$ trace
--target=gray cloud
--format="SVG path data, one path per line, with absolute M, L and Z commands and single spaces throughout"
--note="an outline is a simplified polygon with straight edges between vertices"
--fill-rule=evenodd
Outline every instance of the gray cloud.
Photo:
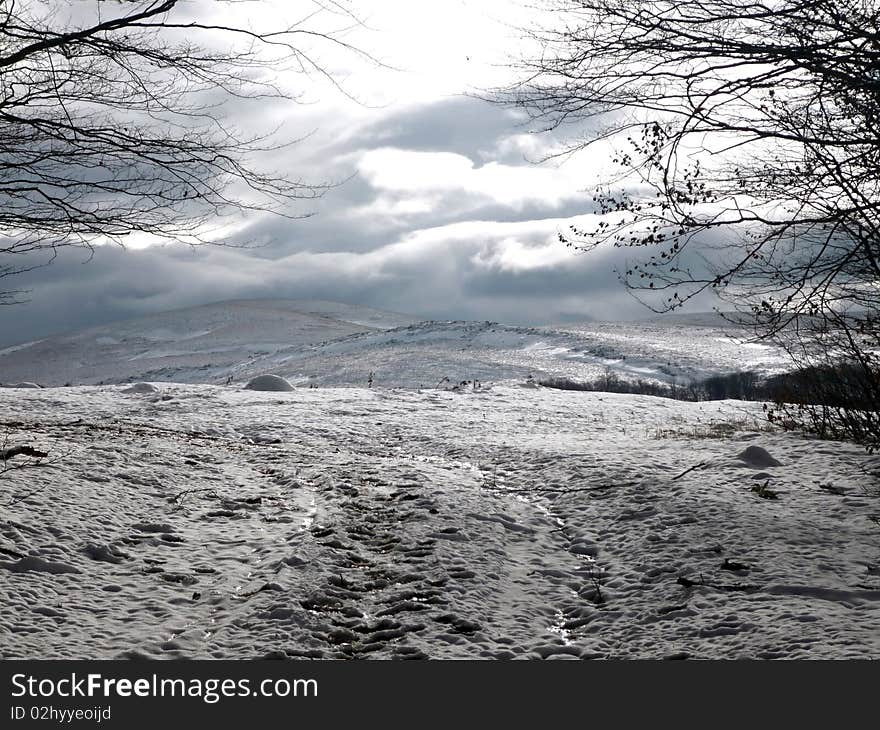
M 337 153 L 341 153 L 386 147 L 423 151 L 453 152 L 477 161 L 485 158 L 488 152 L 494 149 L 500 139 L 515 133 L 528 131 L 521 112 L 466 96 L 457 96 L 422 105 L 408 107 L 390 114 L 377 121 L 366 124 L 356 129 L 336 147 Z M 502 160 L 511 164 L 528 164 L 523 156 L 512 155 Z
M 573 255 L 536 269 L 511 270 L 496 258 L 503 253 L 511 232 L 494 223 L 479 237 L 436 234 L 392 244 L 363 254 L 299 253 L 278 260 L 256 257 L 246 250 L 208 246 L 196 249 L 180 246 L 127 251 L 114 247 L 101 247 L 87 264 L 84 252 L 66 249 L 52 266 L 21 276 L 22 284 L 32 289 L 30 303 L 0 309 L 1 344 L 7 345 L 57 332 L 168 309 L 233 298 L 320 298 L 397 310 L 426 318 L 484 319 L 537 324 L 576 319 L 614 319 L 643 317 L 648 313 L 621 286 L 612 269 L 624 263 L 624 252 L 615 250 L 594 255 Z M 519 239 L 543 247 L 542 236 L 524 231 Z
M 169 309 L 234 298 L 320 298 L 391 309 L 427 318 L 489 319 L 527 323 L 544 323 L 575 318 L 616 319 L 649 314 L 624 291 L 613 272 L 627 259 L 624 251 L 572 255 L 553 239 L 569 219 L 592 211 L 589 194 L 580 194 L 563 172 L 529 166 L 515 141 L 522 132 L 519 119 L 506 110 L 473 99 L 455 98 L 397 111 L 383 112 L 341 134 L 338 120 L 306 142 L 286 150 L 276 165 L 309 172 L 310 179 L 350 179 L 310 206 L 316 216 L 298 221 L 269 216 L 253 216 L 231 240 L 244 248 L 166 246 L 127 251 L 114 246 L 97 247 L 90 261 L 87 251 L 65 248 L 54 263 L 2 283 L 31 290 L 29 303 L 0 309 L 0 346 L 35 339 L 48 334 Z M 359 168 L 369 152 L 389 154 L 399 169 L 372 176 Z M 426 165 L 413 173 L 411 164 Z M 418 189 L 407 187 L 411 177 Z

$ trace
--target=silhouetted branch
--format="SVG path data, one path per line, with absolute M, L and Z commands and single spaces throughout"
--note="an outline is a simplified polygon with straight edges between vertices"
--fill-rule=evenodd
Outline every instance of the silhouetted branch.
M 768 5 L 727 0 L 553 0 L 547 29 L 533 32 L 543 52 L 521 63 L 522 81 L 497 93 L 496 100 L 522 107 L 543 128 L 561 131 L 569 124 L 590 131 L 560 151 L 567 155 L 601 141 L 614 145 L 613 162 L 621 172 L 598 185 L 592 200 L 595 215 L 560 233 L 560 242 L 583 252 L 615 246 L 634 253 L 619 274 L 626 287 L 656 312 L 671 311 L 711 291 L 750 315 L 757 337 L 779 339 L 800 366 L 860 373 L 848 401 L 867 396 L 861 411 L 840 433 L 871 433 L 880 444 L 875 415 L 880 401 L 880 157 L 880 4 L 877 0 L 782 0 Z M 828 380 L 815 394 L 838 398 Z M 820 415 L 842 423 L 839 412 Z
M 293 142 L 278 139 L 274 129 L 255 134 L 235 127 L 230 104 L 273 99 L 296 101 L 296 96 L 276 81 L 294 74 L 316 75 L 338 85 L 316 55 L 321 45 L 370 58 L 344 40 L 343 33 L 358 20 L 341 2 L 312 2 L 301 20 L 287 24 L 274 16 L 242 24 L 206 21 L 208 13 L 216 18 L 237 4 L 216 0 L 188 3 L 172 0 L 79 3 L 72 0 L 21 0 L 0 3 L 0 279 L 46 264 L 60 247 L 79 246 L 88 249 L 101 241 L 122 244 L 135 234 L 144 240 L 173 240 L 191 244 L 227 242 L 230 219 L 242 211 L 269 211 L 295 219 L 307 214 L 294 209 L 294 202 L 318 198 L 334 184 L 326 181 L 305 181 L 294 175 L 259 169 L 252 161 Z

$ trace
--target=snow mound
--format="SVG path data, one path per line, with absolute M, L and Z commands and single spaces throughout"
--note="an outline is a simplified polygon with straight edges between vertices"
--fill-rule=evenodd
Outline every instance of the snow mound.
M 123 392 L 126 393 L 145 394 L 158 392 L 158 388 L 150 383 L 143 382 L 139 382 L 124 390 Z
M 22 382 L 11 384 L 4 386 L 10 388 L 21 388 L 38 389 L 42 387 L 35 383 L 27 381 L 29 382 Z
M 782 464 L 771 456 L 767 450 L 759 446 L 752 445 L 748 447 L 738 455 L 738 458 L 750 466 L 757 468 L 761 468 L 777 466 Z
M 48 561 L 35 556 L 25 556 L 14 562 L 6 562 L 0 561 L 0 567 L 15 573 L 34 572 L 54 574 L 77 573 L 82 572 L 77 568 L 64 562 Z
M 246 389 L 260 391 L 281 392 L 294 390 L 293 386 L 284 378 L 276 375 L 268 374 L 255 377 L 250 380 L 245 387 Z

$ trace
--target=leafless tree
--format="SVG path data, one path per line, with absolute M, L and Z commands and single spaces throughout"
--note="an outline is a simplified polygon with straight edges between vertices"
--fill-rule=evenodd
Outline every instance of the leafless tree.
M 301 215 L 289 203 L 322 195 L 328 184 L 267 170 L 253 161 L 284 142 L 269 130 L 255 136 L 238 129 L 230 112 L 231 102 L 292 100 L 291 92 L 276 81 L 288 71 L 321 76 L 334 82 L 316 55 L 327 46 L 358 54 L 344 39 L 344 31 L 357 21 L 341 0 L 300 0 L 291 4 L 302 18 L 284 27 L 275 16 L 262 18 L 275 26 L 261 30 L 259 20 L 226 21 L 262 4 L 237 0 L 88 0 L 0 0 L 0 279 L 49 262 L 62 246 L 91 246 L 100 241 L 123 242 L 137 236 L 196 243 L 220 240 L 231 215 L 244 209 L 270 210 L 289 216 Z M 5 292 L 0 301 L 15 301 L 15 292 Z
M 603 141 L 613 146 L 620 175 L 603 183 L 595 192 L 596 217 L 560 235 L 565 244 L 588 251 L 607 245 L 633 249 L 633 260 L 619 273 L 626 284 L 657 312 L 675 309 L 709 289 L 751 314 L 761 337 L 781 337 L 802 365 L 844 358 L 861 370 L 864 386 L 877 382 L 880 338 L 880 3 L 875 0 L 550 0 L 548 29 L 534 32 L 544 52 L 523 62 L 523 81 L 499 93 L 502 101 L 523 107 L 548 130 L 575 124 L 593 131 L 566 147 L 565 154 Z

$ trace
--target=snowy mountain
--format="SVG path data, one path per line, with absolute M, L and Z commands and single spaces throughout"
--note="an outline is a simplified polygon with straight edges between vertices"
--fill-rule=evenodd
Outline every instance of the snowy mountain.
M 559 377 L 580 381 L 591 381 L 609 370 L 625 378 L 681 382 L 719 372 L 742 370 L 778 371 L 786 366 L 783 354 L 770 346 L 746 342 L 746 331 L 727 332 L 716 327 L 669 326 L 650 323 L 592 323 L 580 326 L 548 327 L 522 327 L 491 322 L 429 321 L 378 332 L 360 333 L 314 345 L 286 348 L 255 359 L 241 368 L 242 374 L 252 375 L 262 372 L 280 373 L 295 382 L 334 385 L 364 385 L 371 372 L 376 383 L 389 387 L 434 387 L 441 381 L 455 384 L 462 381 L 503 382 Z
M 333 302 L 293 300 L 236 300 L 159 313 L 52 337 L 0 350 L 0 382 L 34 381 L 46 386 L 143 380 L 193 382 L 216 382 L 225 380 L 230 372 L 252 359 L 278 350 L 406 324 L 414 320 L 403 315 Z
M 625 378 L 683 382 L 715 373 L 742 370 L 778 371 L 786 366 L 783 354 L 770 346 L 748 341 L 749 332 L 709 315 L 691 319 L 651 320 L 643 322 L 570 324 L 538 327 L 467 321 L 418 321 L 408 316 L 337 303 L 289 300 L 251 300 L 224 302 L 148 316 L 0 349 L 0 383 L 31 381 L 43 385 L 124 383 L 133 381 L 207 383 L 239 382 L 263 373 L 279 374 L 298 384 L 333 385 L 366 385 L 371 373 L 376 384 L 388 387 L 425 387 L 464 381 L 501 382 L 546 377 L 592 380 L 609 369 Z

